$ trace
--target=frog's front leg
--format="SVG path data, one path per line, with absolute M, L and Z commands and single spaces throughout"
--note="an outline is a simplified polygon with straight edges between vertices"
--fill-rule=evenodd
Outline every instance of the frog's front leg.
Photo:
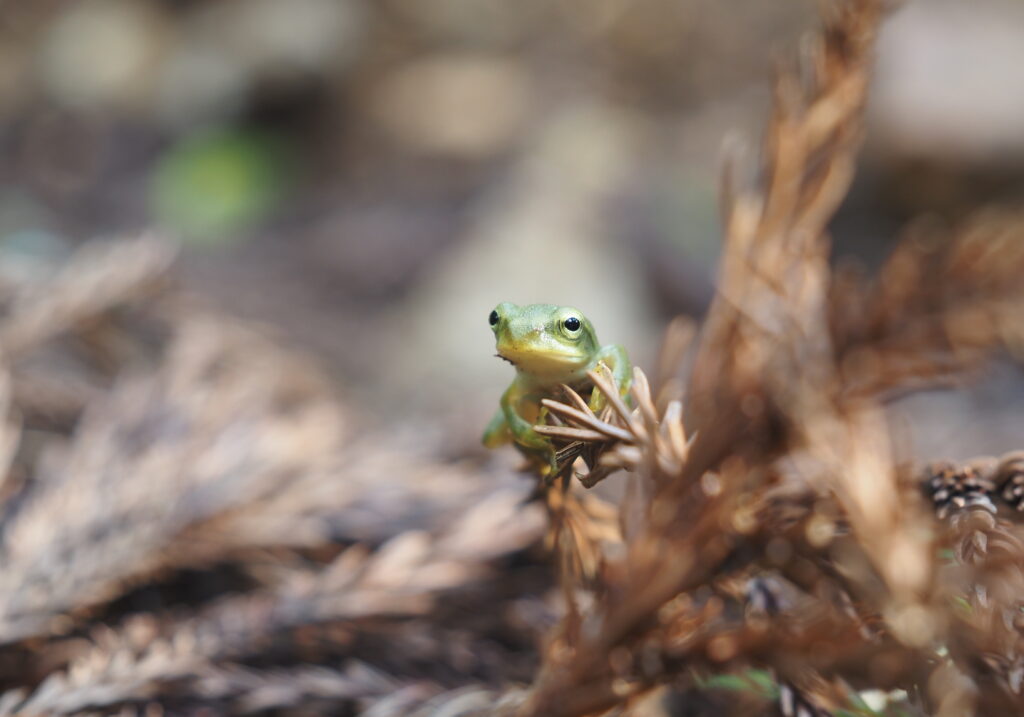
M 632 367 L 625 349 L 617 344 L 609 344 L 601 348 L 597 354 L 595 363 L 603 363 L 608 366 L 611 371 L 613 379 L 621 397 L 626 397 L 632 382 Z M 600 391 L 594 390 L 590 396 L 589 407 L 596 413 L 603 409 L 606 403 L 606 398 Z
M 518 383 L 514 382 L 501 398 L 501 409 L 513 441 L 522 452 L 536 461 L 540 467 L 546 467 L 549 475 L 554 473 L 557 469 L 557 464 L 554 447 L 550 440 L 534 431 L 532 422 L 523 418 L 519 411 L 520 407 L 527 399 Z
M 524 397 L 518 385 L 514 382 L 502 396 L 500 404 L 505 421 L 515 443 L 525 448 L 536 451 L 549 451 L 553 448 L 550 441 L 533 430 L 533 424 L 521 416 L 518 409 Z
M 504 410 L 499 407 L 490 421 L 485 430 L 482 437 L 482 443 L 489 448 L 494 448 L 500 445 L 507 443 L 511 438 L 508 424 L 505 418 Z

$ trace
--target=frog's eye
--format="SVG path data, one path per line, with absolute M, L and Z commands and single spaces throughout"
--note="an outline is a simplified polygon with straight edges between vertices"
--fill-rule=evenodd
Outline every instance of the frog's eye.
M 489 325 L 494 326 L 499 322 L 499 316 L 496 310 L 492 310 L 489 316 Z
M 563 324 L 568 331 L 573 332 L 578 331 L 581 327 L 581 323 L 579 319 L 574 316 L 570 316 L 564 320 Z

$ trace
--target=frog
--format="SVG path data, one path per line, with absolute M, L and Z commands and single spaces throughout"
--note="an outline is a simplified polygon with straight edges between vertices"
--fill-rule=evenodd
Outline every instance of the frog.
M 556 397 L 564 384 L 582 393 L 594 386 L 586 373 L 603 364 L 607 366 L 621 395 L 626 397 L 632 381 L 632 368 L 626 350 L 619 344 L 600 345 L 593 324 L 575 307 L 550 304 L 518 305 L 502 301 L 491 312 L 488 319 L 496 341 L 497 356 L 515 366 L 516 375 L 501 397 L 500 405 L 483 434 L 483 445 L 492 448 L 511 442 L 535 465 L 542 475 L 553 475 L 558 469 L 555 446 L 533 428 L 545 419 L 546 412 L 541 403 L 542 399 Z M 605 399 L 601 392 L 592 389 L 588 405 L 595 413 L 604 407 Z

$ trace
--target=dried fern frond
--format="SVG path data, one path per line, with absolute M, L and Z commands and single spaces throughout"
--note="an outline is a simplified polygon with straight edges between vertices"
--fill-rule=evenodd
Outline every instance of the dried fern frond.
M 349 442 L 349 419 L 318 370 L 254 333 L 206 315 L 185 319 L 165 303 L 154 315 L 134 310 L 165 269 L 160 246 L 143 243 L 84 253 L 47 284 L 22 287 L 1 327 L 18 358 L 13 391 L 0 392 L 10 459 L 18 445 L 17 409 L 45 430 L 18 454 L 17 478 L 4 487 L 4 574 L 0 579 L 0 636 L 3 664 L 20 663 L 8 675 L 1 713 L 69 713 L 95 707 L 110 710 L 152 699 L 163 688 L 185 690 L 238 658 L 260 654 L 268 639 L 296 649 L 305 642 L 301 632 L 325 625 L 334 629 L 367 618 L 425 616 L 437 607 L 436 596 L 480 583 L 492 561 L 536 542 L 543 528 L 538 510 L 521 506 L 529 487 L 482 481 L 469 467 L 442 465 L 428 457 L 396 453 L 386 437 Z M 90 622 L 89 611 L 164 572 L 213 564 L 228 560 L 260 578 L 253 593 L 224 598 L 196 615 L 142 614 L 115 631 Z M 323 557 L 335 554 L 350 540 L 367 540 L 371 546 L 350 548 L 322 569 L 283 556 L 281 548 L 304 547 Z M 144 358 L 128 344 L 148 335 L 156 324 L 160 335 Z M 280 699 L 321 699 L 305 688 Z M 107 604 L 100 614 L 109 621 L 121 608 Z M 247 705 L 245 698 L 223 695 L 235 708 Z M 100 367 L 101 381 L 93 381 L 91 362 Z M 59 638 L 70 630 L 93 637 Z M 131 311 L 110 313 L 128 301 Z
M 861 544 L 868 572 L 877 571 L 884 585 L 877 610 L 893 610 L 893 629 L 904 629 L 908 639 L 922 639 L 900 622 L 899 611 L 915 606 L 929 581 L 928 544 L 917 535 L 900 537 L 900 528 L 916 508 L 903 499 L 888 453 L 884 419 L 871 405 L 844 406 L 837 402 L 826 302 L 829 279 L 825 225 L 849 186 L 858 142 L 873 36 L 882 9 L 877 2 L 844 2 L 809 57 L 806 85 L 783 74 L 765 144 L 761 188 L 728 189 L 724 197 L 727 239 L 717 296 L 697 347 L 688 408 L 695 418 L 696 438 L 688 446 L 680 422 L 658 418 L 648 394 L 633 413 L 614 405 L 614 422 L 603 421 L 567 404 L 546 406 L 578 432 L 564 437 L 606 444 L 605 450 L 624 450 L 630 460 L 619 463 L 638 470 L 652 486 L 645 523 L 633 537 L 621 566 L 609 568 L 606 600 L 553 637 L 543 670 L 520 714 L 584 714 L 612 706 L 674 673 L 668 668 L 645 673 L 617 691 L 612 666 L 629 655 L 632 664 L 669 652 L 657 635 L 667 603 L 706 583 L 731 560 L 752 560 L 765 545 L 754 540 L 759 528 L 756 492 L 778 479 L 773 463 L 791 452 L 808 473 L 808 484 L 824 498 L 837 501 Z M 842 613 L 835 616 L 837 633 L 860 635 L 861 625 Z M 750 656 L 759 653 L 757 640 L 736 643 L 734 654 Z M 710 630 L 707 638 L 722 643 L 730 633 Z M 706 615 L 688 629 L 710 629 Z M 782 636 L 772 634 L 770 644 L 778 648 Z M 674 668 L 698 658 L 690 654 Z M 836 637 L 835 643 L 860 644 Z M 908 571 L 906 561 L 920 566 Z
M 982 212 L 951 231 L 943 231 L 930 224 L 919 224 L 900 242 L 875 281 L 862 281 L 849 271 L 840 274 L 832 285 L 829 307 L 834 344 L 845 389 L 854 394 L 897 392 L 932 387 L 975 367 L 996 348 L 1008 345 L 1016 352 L 1024 332 L 1019 308 L 1024 296 L 1019 278 L 1024 270 L 1024 216 L 1008 212 Z
M 472 685 L 435 693 L 423 685 L 410 687 L 373 702 L 360 714 L 364 717 L 488 717 L 508 714 L 521 699 L 521 689 L 515 688 L 500 691 L 480 685 Z
M 914 242 L 897 253 L 872 290 L 833 276 L 828 265 L 827 222 L 848 188 L 860 135 L 873 35 L 882 7 L 874 1 L 842 2 L 809 57 L 804 78 L 780 77 L 760 169 L 751 186 L 734 189 L 728 174 L 724 202 L 726 242 L 717 296 L 697 346 L 687 400 L 687 425 L 697 436 L 687 442 L 676 403 L 671 417 L 657 411 L 640 373 L 632 412 L 610 400 L 612 411 L 595 417 L 577 396 L 544 405 L 563 425 L 541 430 L 554 439 L 591 447 L 580 454 L 600 480 L 602 468 L 630 468 L 647 488 L 639 528 L 627 531 L 626 559 L 606 561 L 601 601 L 587 610 L 573 611 L 551 638 L 543 670 L 517 714 L 588 714 L 622 704 L 656 684 L 696 669 L 724 669 L 749 664 L 771 667 L 789 685 L 866 683 L 885 688 L 935 683 L 927 699 L 942 706 L 969 704 L 970 685 L 1000 684 L 1000 694 L 977 703 L 1012 710 L 1024 680 L 1017 621 L 1020 578 L 1012 561 L 1024 553 L 1014 525 L 993 515 L 998 505 L 1017 508 L 1024 490 L 1017 457 L 1001 466 L 933 474 L 928 495 L 951 532 L 943 535 L 895 459 L 882 402 L 895 392 L 974 367 L 999 344 L 1014 345 L 1021 313 L 1019 220 L 983 217 L 931 258 Z M 769 565 L 796 585 L 806 598 L 798 614 L 776 614 L 767 621 L 729 611 L 711 599 L 739 569 L 755 574 Z M 941 544 L 952 544 L 962 570 L 946 571 L 936 556 Z M 968 617 L 950 615 L 952 598 L 967 599 Z M 614 390 L 597 374 L 591 380 L 611 399 Z M 936 646 L 949 645 L 950 663 L 939 660 Z M 948 666 L 961 676 L 953 681 L 938 678 Z M 872 665 L 888 665 L 884 681 Z
M 493 560 L 527 546 L 539 538 L 543 526 L 539 510 L 521 510 L 519 495 L 500 494 L 467 508 L 463 517 L 443 531 L 435 535 L 412 531 L 400 534 L 375 552 L 354 545 L 322 570 L 297 573 L 271 591 L 227 599 L 194 617 L 162 625 L 148 616 L 131 620 L 119 630 L 104 629 L 94 632 L 92 644 L 71 659 L 66 671 L 53 673 L 33 692 L 14 691 L 0 700 L 9 705 L 9 714 L 32 713 L 65 714 L 88 708 L 133 701 L 155 693 L 163 685 L 183 679 L 201 679 L 216 662 L 240 660 L 259 653 L 274 638 L 306 626 L 398 615 L 423 615 L 433 609 L 439 596 L 483 578 Z
M 7 313 L 0 324 L 0 347 L 10 359 L 19 356 L 53 336 L 151 290 L 165 278 L 176 256 L 175 247 L 164 240 L 148 234 L 134 240 L 86 245 L 50 280 L 26 286 L 15 296 Z
M 191 694 L 205 702 L 223 705 L 225 710 L 235 714 L 245 714 L 299 707 L 309 710 L 319 705 L 324 709 L 378 699 L 402 689 L 403 685 L 394 679 L 364 663 L 353 660 L 338 669 L 312 665 L 284 669 L 280 668 L 260 670 L 233 665 L 212 667 L 204 671 L 189 689 Z
M 0 642 L 46 631 L 46 621 L 63 611 L 109 597 L 120 584 L 168 562 L 174 537 L 188 527 L 271 492 L 296 473 L 314 470 L 318 462 L 337 452 L 345 420 L 314 373 L 262 344 L 257 338 L 210 321 L 197 320 L 182 326 L 164 366 L 151 378 L 125 378 L 106 400 L 89 407 L 67 449 L 42 463 L 31 491 L 4 522 L 6 559 L 0 582 Z
M 682 403 L 677 400 L 669 401 L 661 415 L 657 411 L 647 378 L 642 369 L 634 368 L 630 394 L 637 408 L 630 410 L 619 397 L 608 369 L 602 365 L 600 370 L 587 372 L 596 389 L 608 397 L 609 407 L 601 416 L 595 415 L 580 396 L 568 386 L 562 386 L 570 404 L 543 398 L 542 404 L 565 425 L 559 426 L 539 425 L 534 429 L 558 442 L 593 444 L 594 450 L 580 454 L 591 463 L 586 473 L 579 476 L 581 483 L 588 488 L 592 487 L 614 470 L 623 469 L 635 471 L 641 467 L 641 460 L 647 457 L 657 460 L 659 472 L 651 475 L 671 475 L 678 472 L 686 459 L 688 448 L 687 436 L 682 419 Z

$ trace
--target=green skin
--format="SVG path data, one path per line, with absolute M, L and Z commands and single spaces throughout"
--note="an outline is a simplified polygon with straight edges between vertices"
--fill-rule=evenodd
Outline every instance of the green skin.
M 501 398 L 500 407 L 483 433 L 483 443 L 490 448 L 512 441 L 525 454 L 553 473 L 556 468 L 554 447 L 549 439 L 537 433 L 532 427 L 544 418 L 540 399 L 554 397 L 563 383 L 577 390 L 593 386 L 586 374 L 602 363 L 609 367 L 622 396 L 628 391 L 632 376 L 632 368 L 624 347 L 613 344 L 600 346 L 591 323 L 575 308 L 544 304 L 520 306 L 505 301 L 496 307 L 489 318 L 496 338 L 497 355 L 516 366 L 516 376 Z M 596 411 L 603 407 L 604 397 L 597 391 L 592 391 L 589 407 Z

